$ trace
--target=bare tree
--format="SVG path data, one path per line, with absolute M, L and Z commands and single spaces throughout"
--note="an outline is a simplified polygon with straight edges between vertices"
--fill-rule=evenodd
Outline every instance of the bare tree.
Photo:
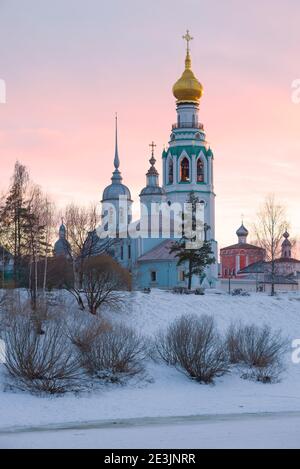
M 265 249 L 267 257 L 271 265 L 271 295 L 273 296 L 275 292 L 276 258 L 280 255 L 280 247 L 282 236 L 286 229 L 288 229 L 289 225 L 287 221 L 285 207 L 277 202 L 274 195 L 269 195 L 257 215 L 257 221 L 254 225 L 254 230 L 258 243 L 258 245 Z
M 48 196 L 44 197 L 43 209 L 41 215 L 41 219 L 42 223 L 45 228 L 45 244 L 44 263 L 43 286 L 43 291 L 45 295 L 47 282 L 48 264 L 48 258 L 51 251 L 51 241 L 53 237 L 54 232 L 55 218 L 55 208 L 54 204 L 50 200 Z
M 67 233 L 69 250 L 68 255 L 72 262 L 73 274 L 73 281 L 68 283 L 67 288 L 75 297 L 80 307 L 84 309 L 81 293 L 83 285 L 83 273 L 85 261 L 91 257 L 107 253 L 114 242 L 115 241 L 110 239 L 99 241 L 96 230 L 100 222 L 101 218 L 97 211 L 97 207 L 94 203 L 88 207 L 81 207 L 74 204 L 69 204 L 66 208 L 63 214 L 64 221 L 67 228 Z M 67 277 L 70 279 L 70 275 Z
M 29 257 L 29 282 L 28 286 L 32 301 L 33 310 L 36 310 L 36 305 L 39 288 L 42 286 L 39 281 L 38 268 L 38 264 L 41 259 L 45 260 L 48 254 L 50 246 L 49 242 L 47 242 L 47 233 L 48 229 L 47 224 L 49 221 L 47 211 L 48 211 L 47 200 L 38 185 L 32 185 L 29 192 L 26 207 L 24 226 L 24 235 L 23 239 L 24 247 L 24 251 Z
M 121 290 L 129 290 L 131 287 L 131 281 L 130 274 L 109 256 L 101 255 L 103 256 L 95 256 L 85 260 L 83 266 L 83 289 L 90 313 L 97 314 L 98 309 L 105 304 L 111 307 L 117 307 L 122 300 L 120 293 Z
M 68 238 L 71 248 L 72 256 L 76 258 L 80 257 L 85 247 L 87 249 L 86 245 L 87 241 L 88 233 L 95 231 L 100 219 L 98 215 L 96 205 L 92 205 L 89 207 L 81 207 L 76 205 L 72 203 L 66 207 L 63 216 L 65 223 L 67 227 Z M 91 253 L 91 251 L 93 246 L 88 246 Z

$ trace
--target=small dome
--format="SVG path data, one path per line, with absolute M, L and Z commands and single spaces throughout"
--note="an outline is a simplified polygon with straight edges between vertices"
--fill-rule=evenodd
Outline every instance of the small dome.
M 145 195 L 165 195 L 166 193 L 164 189 L 162 187 L 158 186 L 147 186 L 141 191 L 140 196 Z
M 119 198 L 119 196 L 127 196 L 127 200 L 131 200 L 131 195 L 130 191 L 127 186 L 121 183 L 112 183 L 112 184 L 108 186 L 104 189 L 103 194 L 102 201 L 113 200 L 115 200 Z
M 71 249 L 70 244 L 66 239 L 60 239 L 56 241 L 54 245 L 54 250 L 55 256 L 64 256 L 68 257 L 70 254 Z
M 237 229 L 236 234 L 239 238 L 240 237 L 248 236 L 249 232 L 248 231 L 243 224 L 242 222 L 242 224 L 238 230 Z
M 179 103 L 187 102 L 198 103 L 203 94 L 203 87 L 202 85 L 195 76 L 191 68 L 191 60 L 190 55 L 188 50 L 187 53 L 185 63 L 185 69 L 182 75 L 178 81 L 174 84 L 173 89 L 173 94 Z

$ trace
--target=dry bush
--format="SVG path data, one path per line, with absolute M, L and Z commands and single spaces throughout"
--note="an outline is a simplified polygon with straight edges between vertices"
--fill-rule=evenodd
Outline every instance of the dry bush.
M 48 324 L 44 335 L 39 334 L 31 318 L 27 317 L 17 317 L 11 323 L 9 328 L 5 331 L 4 338 L 6 345 L 6 360 L 5 365 L 9 373 L 15 380 L 18 386 L 24 389 L 37 392 L 44 392 L 52 394 L 62 393 L 79 388 L 81 374 L 80 365 L 80 361 L 72 345 L 65 335 L 61 322 L 53 321 Z
M 273 331 L 269 326 L 265 325 L 260 327 L 253 324 L 244 326 L 240 324 L 236 326 L 231 325 L 228 331 L 226 339 L 227 348 L 229 353 L 231 363 L 236 364 L 242 364 L 248 366 L 250 371 L 243 373 L 243 377 L 250 378 L 254 378 L 259 381 L 266 382 L 271 382 L 277 380 L 284 368 L 282 359 L 287 347 L 287 340 L 282 337 L 281 331 Z
M 213 382 L 214 378 L 225 374 L 229 369 L 229 364 L 227 352 L 221 339 L 216 329 L 213 318 L 208 316 L 184 315 L 177 319 L 170 325 L 165 333 L 160 333 L 157 338 L 155 346 L 158 356 L 162 359 L 169 365 L 174 366 L 183 371 L 191 377 L 196 380 L 203 383 L 209 383 Z
M 122 378 L 135 375 L 144 371 L 143 361 L 146 356 L 146 351 L 147 347 L 143 338 L 131 328 L 123 324 L 117 324 L 105 330 L 94 339 L 87 350 L 81 350 L 82 364 L 89 374 L 113 382 L 119 382 Z
M 226 336 L 226 345 L 229 355 L 230 363 L 233 364 L 237 364 L 242 362 L 243 358 L 242 356 L 240 344 L 242 343 L 243 327 L 241 324 L 236 325 L 232 324 L 228 328 Z
M 93 343 L 97 338 L 100 335 L 111 328 L 110 322 L 103 320 L 102 317 L 85 314 L 81 312 L 75 315 L 70 317 L 66 327 L 67 335 L 72 343 L 83 353 L 89 351 Z

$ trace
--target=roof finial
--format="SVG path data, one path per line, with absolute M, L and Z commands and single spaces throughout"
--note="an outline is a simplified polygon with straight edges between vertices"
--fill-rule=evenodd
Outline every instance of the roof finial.
M 115 169 L 118 169 L 120 165 L 120 163 L 118 151 L 118 117 L 116 112 L 115 119 L 115 154 L 114 163 Z
M 148 175 L 153 175 L 157 176 L 158 174 L 158 173 L 155 167 L 156 160 L 154 154 L 154 150 L 156 146 L 156 144 L 152 141 L 151 145 L 150 143 L 149 145 L 151 149 L 151 157 L 149 161 L 151 165 L 151 166 L 147 174 Z
M 189 30 L 187 30 L 185 35 L 181 37 L 185 40 L 186 40 L 187 44 L 187 52 L 188 54 L 190 50 L 189 45 L 190 41 L 194 39 L 189 33 Z
M 152 140 L 152 143 L 148 145 L 151 147 L 151 159 L 149 161 L 152 167 L 154 167 L 156 160 L 154 156 L 154 150 L 156 146 L 156 145 Z
M 186 55 L 185 64 L 185 68 L 186 70 L 190 70 L 191 68 L 191 61 L 190 52 L 190 48 L 189 44 L 192 39 L 193 41 L 193 37 L 190 36 L 189 31 L 188 29 L 186 33 L 183 37 L 184 41 L 185 39 L 187 43 Z

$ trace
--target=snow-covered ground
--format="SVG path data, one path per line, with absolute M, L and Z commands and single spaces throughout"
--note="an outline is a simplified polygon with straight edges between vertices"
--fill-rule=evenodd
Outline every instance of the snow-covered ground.
M 292 347 L 287 355 L 287 369 L 279 383 L 273 384 L 262 384 L 241 379 L 237 371 L 216 380 L 215 385 L 200 385 L 174 369 L 161 364 L 149 363 L 147 367 L 147 376 L 130 382 L 126 385 L 104 386 L 92 392 L 84 392 L 76 395 L 68 394 L 62 397 L 37 397 L 24 392 L 15 392 L 4 388 L 3 365 L 0 365 L 0 430 L 51 424 L 87 422 L 98 420 L 166 416 L 187 416 L 209 414 L 227 414 L 290 411 L 300 411 L 300 365 L 293 364 L 291 359 Z M 113 315 L 116 320 L 121 320 L 135 327 L 145 335 L 152 336 L 158 330 L 167 326 L 174 318 L 186 313 L 209 314 L 214 316 L 221 332 L 233 321 L 241 321 L 245 323 L 269 324 L 275 329 L 280 329 L 291 341 L 300 337 L 300 293 L 281 294 L 273 298 L 264 294 L 253 294 L 249 297 L 235 297 L 210 291 L 205 296 L 177 295 L 162 291 L 152 291 L 151 295 L 140 293 L 128 294 L 130 301 L 125 301 L 123 310 Z

